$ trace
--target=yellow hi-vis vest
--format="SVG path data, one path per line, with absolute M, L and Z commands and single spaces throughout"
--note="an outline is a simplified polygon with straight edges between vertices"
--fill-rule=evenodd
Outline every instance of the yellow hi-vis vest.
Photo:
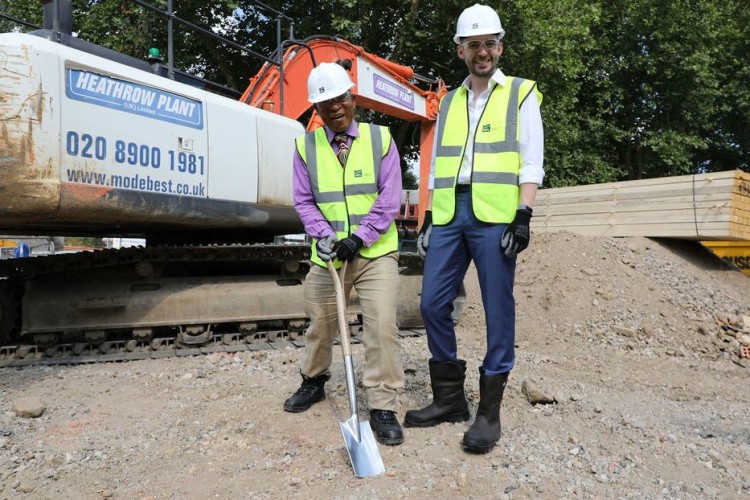
M 313 195 L 320 210 L 336 232 L 336 236 L 340 240 L 347 237 L 353 233 L 370 210 L 378 196 L 378 178 L 382 159 L 388 152 L 392 137 L 386 127 L 370 124 L 358 124 L 359 137 L 353 139 L 345 167 L 342 167 L 329 142 L 323 126 L 296 139 L 296 147 L 309 172 Z M 381 235 L 370 247 L 362 247 L 359 252 L 360 256 L 372 259 L 397 251 L 398 235 L 395 222 L 392 222 L 386 233 Z M 318 257 L 316 250 L 317 239 L 313 240 L 311 261 L 325 267 L 326 263 Z M 333 262 L 338 268 L 342 264 L 337 260 Z
M 519 142 L 520 133 L 519 114 L 521 104 L 533 90 L 541 103 L 542 96 L 536 87 L 536 82 L 508 76 L 505 85 L 495 85 L 480 118 L 473 138 L 469 138 L 468 89 L 463 85 L 447 94 L 441 101 L 439 114 L 440 124 L 436 134 L 437 139 L 432 205 L 433 223 L 438 226 L 450 223 L 455 215 L 455 189 L 467 141 L 474 140 L 471 181 L 472 204 L 474 215 L 478 220 L 489 223 L 511 223 L 519 204 L 519 175 L 520 165 Z

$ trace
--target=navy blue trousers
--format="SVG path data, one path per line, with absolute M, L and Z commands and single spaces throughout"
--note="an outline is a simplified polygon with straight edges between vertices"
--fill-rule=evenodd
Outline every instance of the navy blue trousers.
M 449 363 L 458 361 L 456 334 L 452 317 L 453 305 L 472 259 L 477 270 L 485 314 L 487 350 L 482 365 L 486 375 L 490 376 L 508 372 L 513 368 L 515 360 L 514 344 L 515 338 L 515 304 L 513 293 L 516 258 L 506 258 L 500 247 L 501 236 L 507 224 L 487 224 L 476 219 L 472 213 L 470 191 L 457 191 L 456 214 L 453 221 L 447 225 L 433 227 L 424 266 L 421 302 L 421 311 L 428 337 L 428 344 L 434 363 Z

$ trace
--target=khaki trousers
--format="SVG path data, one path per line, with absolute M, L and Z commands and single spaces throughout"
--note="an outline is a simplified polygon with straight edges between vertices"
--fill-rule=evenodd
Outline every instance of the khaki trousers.
M 344 286 L 345 296 L 349 297 L 352 287 L 357 291 L 362 309 L 363 321 L 363 342 L 365 349 L 365 366 L 362 382 L 370 409 L 390 410 L 395 412 L 397 403 L 397 390 L 404 386 L 404 378 L 396 320 L 399 282 L 398 267 L 398 254 L 394 253 L 373 260 L 356 257 L 347 266 Z M 306 312 L 311 319 L 311 323 L 305 335 L 306 350 L 300 373 L 305 377 L 314 377 L 324 374 L 330 376 L 334 340 L 339 337 L 335 289 L 328 269 L 313 264 L 304 284 L 304 295 L 306 302 Z

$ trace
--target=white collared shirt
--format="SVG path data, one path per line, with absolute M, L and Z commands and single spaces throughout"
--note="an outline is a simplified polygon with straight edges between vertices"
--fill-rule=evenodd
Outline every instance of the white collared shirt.
M 521 105 L 520 112 L 520 132 L 519 149 L 521 164 L 519 174 L 519 184 L 534 183 L 541 186 L 545 175 L 543 167 L 544 153 L 544 139 L 539 100 L 535 92 L 531 92 Z M 462 84 L 468 91 L 469 131 L 469 137 L 474 137 L 475 131 L 494 85 L 506 85 L 507 78 L 500 69 L 497 69 L 488 83 L 488 87 L 477 95 L 469 87 L 470 77 L 466 78 Z M 472 162 L 474 142 L 470 140 L 467 143 L 458 178 L 458 184 L 470 184 L 472 168 Z M 435 141 L 433 147 L 428 184 L 430 191 L 434 188 L 435 157 L 437 145 Z M 436 124 L 436 130 L 440 127 L 439 118 Z

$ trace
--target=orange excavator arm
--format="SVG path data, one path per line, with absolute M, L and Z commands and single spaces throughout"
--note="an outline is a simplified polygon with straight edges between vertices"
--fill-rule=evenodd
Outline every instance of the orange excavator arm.
M 432 81 L 435 89 L 423 90 L 411 82 L 418 77 L 412 68 L 398 64 L 367 52 L 361 47 L 339 38 L 318 36 L 298 42 L 286 42 L 293 45 L 285 51 L 283 62 L 283 89 L 280 83 L 280 73 L 278 65 L 266 63 L 257 74 L 250 79 L 250 84 L 241 97 L 241 101 L 255 107 L 273 111 L 298 120 L 312 106 L 307 100 L 307 77 L 314 66 L 322 62 L 342 62 L 356 86 L 354 90 L 358 106 L 409 121 L 434 121 L 437 115 L 440 98 L 447 92 L 441 79 Z M 283 103 L 279 101 L 283 92 Z
M 250 79 L 250 84 L 241 97 L 241 102 L 299 120 L 313 106 L 307 99 L 307 78 L 313 67 L 322 62 L 340 62 L 348 72 L 355 85 L 353 92 L 356 96 L 358 106 L 408 121 L 420 121 L 420 206 L 424 207 L 427 201 L 427 184 L 434 131 L 440 100 L 448 91 L 441 79 L 431 81 L 416 74 L 412 68 L 398 64 L 367 52 L 361 47 L 339 38 L 322 36 L 316 36 L 297 42 L 287 42 L 290 46 L 284 53 L 282 69 L 277 65 L 265 63 L 258 73 Z M 306 129 L 311 130 L 322 125 L 322 121 L 314 111 Z M 429 83 L 429 89 L 425 90 L 414 84 L 414 79 Z

